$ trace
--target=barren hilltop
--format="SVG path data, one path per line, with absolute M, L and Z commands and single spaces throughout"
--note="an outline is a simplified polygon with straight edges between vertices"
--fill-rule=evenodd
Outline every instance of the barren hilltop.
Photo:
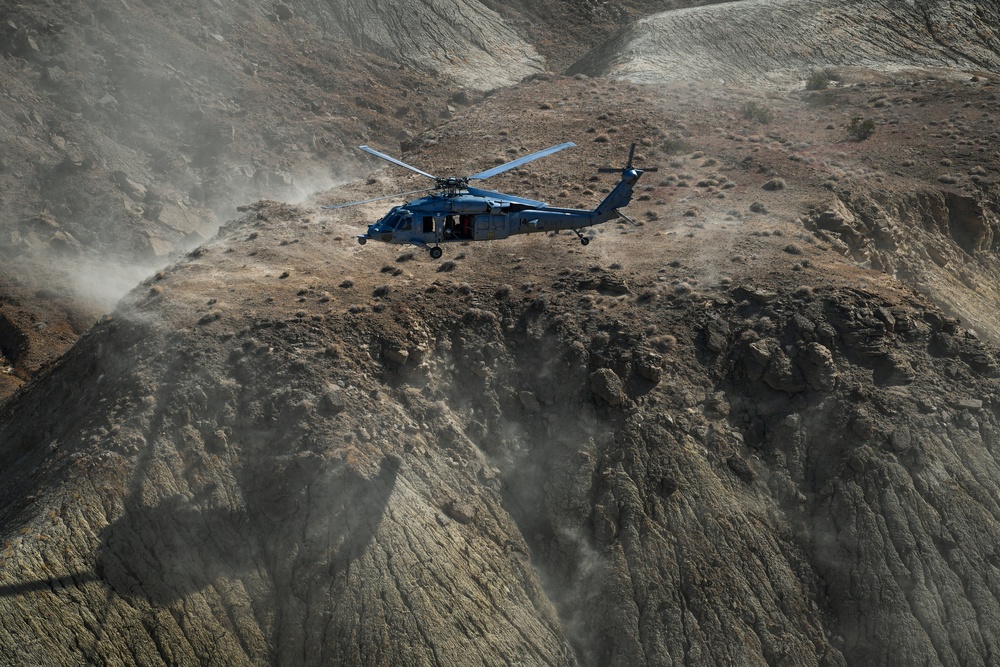
M 559 665 L 990 665 L 1000 650 L 1000 374 L 997 264 L 1000 17 L 995 3 L 737 2 L 685 8 L 673 3 L 388 3 L 118 3 L 4 5 L 0 253 L 0 348 L 8 370 L 0 416 L 0 663 L 13 665 L 158 664 Z M 489 187 L 559 205 L 593 207 L 615 182 L 597 168 L 622 165 L 633 141 L 642 175 L 626 219 L 588 229 L 589 246 L 567 232 L 446 246 L 439 261 L 420 249 L 354 240 L 393 200 L 330 211 L 320 206 L 423 188 L 416 174 L 369 160 L 351 147 L 365 142 L 435 175 L 466 175 L 565 140 L 578 146 L 496 177 Z

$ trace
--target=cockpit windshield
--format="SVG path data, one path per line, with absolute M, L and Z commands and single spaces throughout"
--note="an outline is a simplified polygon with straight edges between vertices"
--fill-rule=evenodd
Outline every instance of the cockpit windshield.
M 408 214 L 399 212 L 396 208 L 387 214 L 379 223 L 379 228 L 386 231 L 391 230 L 404 231 L 408 231 L 412 229 L 412 217 Z

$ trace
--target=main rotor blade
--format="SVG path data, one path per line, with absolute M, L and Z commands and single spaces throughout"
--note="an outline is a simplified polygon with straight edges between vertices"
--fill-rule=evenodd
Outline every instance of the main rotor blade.
M 473 187 L 467 187 L 466 189 L 469 194 L 494 199 L 499 201 L 503 201 L 530 206 L 534 208 L 539 208 L 548 207 L 547 203 L 493 191 L 485 190 Z
M 597 173 L 619 173 L 629 168 L 627 167 L 623 169 L 615 168 L 599 168 Z M 645 172 L 658 172 L 658 167 L 644 167 L 639 170 Z
M 320 208 L 330 210 L 368 203 L 394 198 L 406 196 L 435 190 L 437 188 L 428 188 L 419 190 L 389 195 L 363 200 L 328 206 L 323 206 Z
M 489 169 L 468 177 L 468 180 L 483 180 L 517 167 L 537 159 L 576 145 L 572 142 L 567 142 L 531 154 L 507 163 Z
M 437 180 L 437 177 L 430 174 L 390 156 L 380 152 L 365 145 L 361 145 L 359 149 L 368 153 L 397 165 L 405 168 L 432 179 Z

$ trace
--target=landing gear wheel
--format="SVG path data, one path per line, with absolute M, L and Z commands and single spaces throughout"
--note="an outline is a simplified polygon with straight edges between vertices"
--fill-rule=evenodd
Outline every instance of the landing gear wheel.
M 358 241 L 359 245 L 365 245 L 367 241 L 367 239 L 363 237 L 358 237 Z
M 580 240 L 581 244 L 584 246 L 588 245 L 590 241 L 590 239 L 586 237 L 581 237 Z
M 429 249 L 429 253 L 431 258 L 435 260 L 440 259 L 443 253 L 442 249 L 439 247 L 434 247 Z

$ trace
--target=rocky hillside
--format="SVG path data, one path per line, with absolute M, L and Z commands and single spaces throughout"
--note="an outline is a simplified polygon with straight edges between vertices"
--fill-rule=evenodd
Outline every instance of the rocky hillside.
M 613 120 L 623 136 L 579 143 L 574 160 L 549 159 L 508 175 L 509 190 L 558 201 L 595 200 L 605 183 L 588 180 L 593 166 L 620 162 L 631 137 L 644 143 L 640 163 L 660 163 L 631 210 L 641 225 L 605 224 L 585 249 L 571 235 L 539 236 L 449 248 L 444 261 L 350 238 L 376 206 L 319 216 L 315 209 L 260 202 L 206 244 L 140 286 L 45 375 L 7 402 L 2 415 L 3 540 L 0 594 L 3 659 L 14 662 L 405 664 L 440 663 L 653 664 L 688 661 L 712 664 L 987 664 L 996 648 L 997 593 L 992 574 L 1000 515 L 995 504 L 998 352 L 896 279 L 856 265 L 826 229 L 811 229 L 799 201 L 832 191 L 808 177 L 770 176 L 769 167 L 791 162 L 783 143 L 718 138 L 712 129 L 727 122 L 740 132 L 739 99 L 652 97 L 622 107 L 639 89 L 582 78 L 532 83 L 540 108 L 519 114 L 523 91 L 511 89 L 417 142 L 408 160 L 437 173 L 468 173 L 484 156 L 456 157 L 450 147 L 484 134 L 498 113 L 509 122 L 492 134 L 499 147 L 548 144 L 584 119 Z M 405 177 L 361 180 L 335 197 L 360 198 L 407 185 Z M 705 104 L 685 131 L 656 114 L 671 104 Z M 670 154 L 675 130 L 703 150 Z M 764 169 L 732 159 L 746 150 Z
M 174 267 L 141 285 L 42 379 L 7 404 L 3 417 L 2 658 L 13 663 L 423 664 L 427 663 L 659 664 L 669 660 L 722 664 L 986 664 L 997 648 L 998 593 L 992 574 L 1000 525 L 997 491 L 997 353 L 923 301 L 876 274 L 843 272 L 852 286 L 840 286 L 820 269 L 804 269 L 791 280 L 735 272 L 724 280 L 692 286 L 681 243 L 662 272 L 655 258 L 597 262 L 552 257 L 556 237 L 467 250 L 447 265 L 360 253 L 336 226 L 305 225 L 307 210 L 264 204 Z M 757 247 L 760 261 L 785 262 L 780 237 Z M 643 234 L 619 249 L 625 258 L 651 237 Z
M 129 3 L 80 0 L 68 3 L 0 3 L 0 75 L 5 83 L 0 105 L 0 253 L 1 257 L 0 344 L 4 367 L 14 369 L 0 384 L 2 394 L 35 374 L 139 280 L 214 233 L 220 221 L 236 216 L 236 206 L 263 195 L 292 201 L 338 182 L 342 168 L 355 166 L 354 146 L 371 141 L 402 141 L 471 103 L 481 86 L 466 92 L 456 80 L 439 76 L 430 62 L 417 70 L 378 54 L 398 51 L 391 45 L 346 38 L 353 25 L 367 18 L 351 11 L 350 3 L 295 7 L 271 3 Z M 518 52 L 530 53 L 493 13 L 487 13 L 495 34 L 476 33 L 498 55 L 488 64 L 484 52 L 472 59 L 478 71 L 504 71 L 488 85 L 511 83 L 541 67 L 527 56 L 530 66 L 507 62 L 491 44 L 499 38 Z M 447 41 L 457 52 L 477 53 L 454 36 Z M 399 34 L 386 28 L 379 36 Z
M 653 84 L 546 73 L 482 97 L 341 40 L 321 41 L 320 4 L 193 8 L 181 21 L 160 5 L 128 6 L 144 18 L 176 19 L 170 32 L 107 27 L 131 15 L 89 4 L 93 21 L 11 12 L 5 29 L 28 36 L 1 64 L 16 76 L 0 110 L 5 123 L 37 105 L 39 119 L 7 126 L 6 210 L 37 213 L 18 221 L 1 247 L 0 351 L 8 366 L 0 405 L 0 664 L 990 665 L 1000 643 L 1000 327 L 994 315 L 1000 155 L 994 125 L 1000 76 L 988 68 L 827 67 L 819 78 L 811 61 L 793 76 L 800 83 L 764 89 L 697 81 Z M 561 205 L 594 206 L 615 182 L 595 169 L 622 163 L 633 141 L 638 166 L 658 166 L 644 175 L 628 212 L 631 218 L 589 229 L 585 248 L 569 233 L 445 246 L 445 256 L 354 239 L 392 200 L 328 212 L 319 206 L 425 187 L 416 176 L 400 168 L 343 163 L 352 180 L 298 204 L 260 200 L 150 276 L 95 326 L 77 291 L 108 287 L 108 268 L 81 261 L 123 251 L 133 238 L 182 242 L 154 213 L 211 209 L 204 184 L 248 155 L 262 155 L 259 167 L 346 156 L 351 141 L 373 144 L 437 175 L 464 175 L 562 141 L 577 147 L 491 179 L 489 187 Z M 118 41 L 146 75 L 102 82 L 133 124 L 87 106 L 101 90 L 76 70 L 61 47 L 82 35 Z M 522 36 L 561 16 L 572 36 L 591 10 L 596 25 L 608 26 L 638 9 L 512 3 L 502 15 Z M 85 92 L 78 111 L 56 109 L 27 79 L 53 66 Z M 161 69 L 166 42 L 204 71 L 202 78 L 177 75 L 172 94 L 144 79 Z M 132 212 L 86 246 L 72 226 L 100 225 L 105 200 Z M 161 177 L 134 141 L 177 147 L 182 157 Z M 66 153 L 97 145 L 96 160 L 72 159 L 61 186 L 48 170 Z M 224 144 L 191 135 L 201 119 L 233 128 Z M 27 183 L 82 200 L 32 199 Z M 345 76 L 344 85 L 313 89 L 310 76 Z M 175 116 L 206 95 L 202 116 Z
M 562 69 L 633 16 L 670 7 L 669 1 L 641 0 L 605 4 L 440 2 L 379 4 L 356 1 L 276 3 L 269 1 L 127 3 L 115 0 L 22 3 L 0 0 L 0 147 L 0 369 L 0 398 L 36 374 L 137 282 L 213 234 L 220 222 L 236 216 L 236 206 L 265 196 L 293 202 L 336 183 L 358 168 L 358 143 L 394 146 L 460 114 L 490 89 L 510 85 L 549 68 Z
M 738 85 L 781 85 L 802 80 L 809 69 L 852 66 L 888 71 L 915 66 L 994 70 L 1000 65 L 999 7 L 992 2 L 919 0 L 849 0 L 752 0 L 666 12 L 632 23 L 577 63 L 569 71 L 626 78 L 634 81 L 653 82 L 685 80 Z

